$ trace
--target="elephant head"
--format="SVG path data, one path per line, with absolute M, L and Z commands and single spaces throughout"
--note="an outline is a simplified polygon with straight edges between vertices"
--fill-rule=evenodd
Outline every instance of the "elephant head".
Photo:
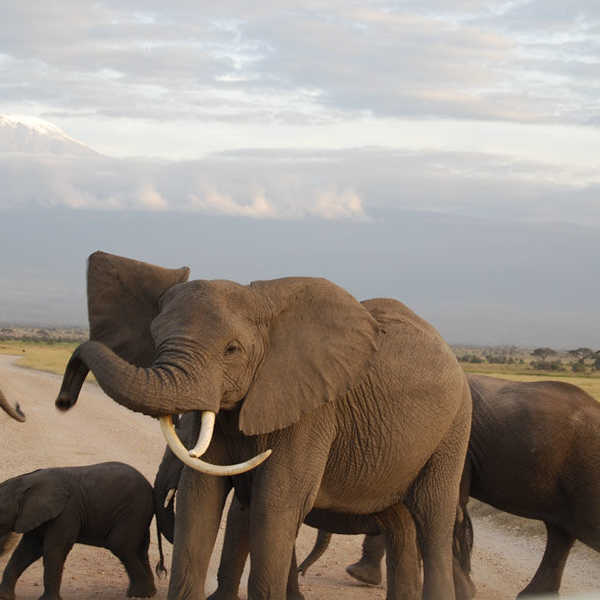
M 47 470 L 39 470 L 12 478 L 0 484 L 0 505 L 2 509 L 0 513 L 0 537 L 10 532 L 25 533 L 34 529 L 46 522 L 57 517 L 64 509 L 69 497 L 69 490 Z
M 174 453 L 189 466 L 208 473 L 227 475 L 251 468 L 266 458 L 267 452 L 232 472 L 197 459 L 210 443 L 204 424 L 210 425 L 218 411 L 239 409 L 238 427 L 245 436 L 263 434 L 295 424 L 304 414 L 332 401 L 355 385 L 376 349 L 377 323 L 367 310 L 348 293 L 327 280 L 314 278 L 286 278 L 243 285 L 221 280 L 188 282 L 189 268 L 168 269 L 96 251 L 88 260 L 88 305 L 91 338 L 76 349 L 67 366 L 57 404 L 60 409 L 70 408 L 76 401 L 86 373 L 90 368 L 104 392 L 124 407 L 162 419 L 163 430 Z M 198 444 L 189 453 L 173 433 L 171 415 L 201 410 L 204 414 Z
M 18 403 L 17 402 L 14 406 L 10 403 L 8 401 L 0 389 L 0 406 L 9 416 L 18 421 L 23 422 L 26 420 L 25 414 L 22 411 Z

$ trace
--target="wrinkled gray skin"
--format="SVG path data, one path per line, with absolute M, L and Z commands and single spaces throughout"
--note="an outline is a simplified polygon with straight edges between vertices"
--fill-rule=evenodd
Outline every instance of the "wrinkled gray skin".
M 23 423 L 26 419 L 25 415 L 22 411 L 18 403 L 14 405 L 10 403 L 4 395 L 1 389 L 0 392 L 0 407 L 12 418 Z
M 469 495 L 505 511 L 524 517 L 542 520 L 547 530 L 546 548 L 537 572 L 519 596 L 558 594 L 564 568 L 572 545 L 577 539 L 600 553 L 600 407 L 594 399 L 578 387 L 567 383 L 552 381 L 524 383 L 477 375 L 468 375 L 473 401 L 473 414 L 471 436 L 461 488 L 461 505 L 465 512 Z M 347 571 L 361 581 L 376 583 L 381 579 L 380 563 L 385 551 L 385 539 L 381 536 L 367 536 L 363 545 L 363 554 L 360 561 L 348 567 Z M 314 550 L 300 568 L 305 570 L 325 551 L 330 536 L 325 531 L 319 537 Z
M 21 573 L 42 556 L 44 563 L 44 600 L 58 600 L 64 562 L 73 545 L 79 543 L 107 548 L 121 560 L 129 577 L 128 596 L 149 597 L 156 593 L 153 575 L 147 558 L 150 538 L 149 526 L 154 514 L 152 488 L 143 475 L 129 465 L 117 462 L 108 462 L 89 466 L 42 469 L 10 479 L 0 484 L 0 534 L 15 532 L 23 535 L 5 568 L 0 586 L 0 600 L 11 600 L 15 599 L 15 585 Z M 160 561 L 156 573 L 164 573 L 162 549 L 159 536 Z
M 375 515 L 350 515 L 314 510 L 305 517 L 305 522 L 319 529 L 317 540 L 310 554 L 296 570 L 294 561 L 289 574 L 287 588 L 287 600 L 297 600 L 301 598 L 298 582 L 298 571 L 303 573 L 325 552 L 333 532 L 349 534 L 371 533 L 365 537 L 363 558 L 356 571 L 357 578 L 366 583 L 377 584 L 381 582 L 380 562 L 385 551 L 385 538 Z M 228 516 L 221 559 L 217 577 L 218 587 L 208 600 L 239 600 L 238 591 L 243 571 L 249 551 L 249 524 L 247 508 L 234 496 Z M 165 507 L 165 501 L 171 489 L 176 493 L 183 465 L 166 446 L 154 483 L 155 504 L 162 507 L 158 520 L 159 530 L 172 544 L 174 533 L 174 494 Z M 403 591 L 407 597 L 418 596 L 422 587 L 419 574 L 420 560 L 417 547 L 414 523 L 408 511 L 404 511 L 403 520 L 405 547 L 402 558 L 403 563 L 402 570 L 409 576 L 403 583 Z M 463 522 L 463 514 L 459 511 L 455 528 L 454 563 L 454 578 L 456 599 L 468 600 L 474 596 L 474 587 L 469 577 L 471 543 L 467 545 L 466 552 L 455 542 L 463 533 L 464 527 L 470 528 L 470 518 L 466 515 L 467 521 Z M 180 418 L 177 427 L 178 435 L 186 447 L 191 447 L 197 434 L 198 424 L 194 413 L 189 413 Z
M 73 405 L 89 368 L 105 392 L 123 406 L 156 417 L 209 409 L 218 413 L 214 436 L 203 459 L 216 464 L 237 463 L 271 447 L 271 457 L 252 472 L 231 478 L 208 476 L 184 467 L 178 493 L 172 570 L 168 598 L 204 600 L 205 579 L 225 499 L 232 486 L 249 511 L 251 569 L 248 595 L 250 600 L 284 599 L 297 530 L 311 508 L 353 514 L 376 514 L 385 533 L 389 567 L 388 599 L 401 599 L 404 574 L 400 568 L 403 545 L 402 516 L 405 504 L 416 523 L 423 562 L 425 600 L 454 599 L 452 568 L 452 533 L 462 469 L 469 436 L 471 404 L 467 381 L 453 354 L 434 329 L 398 301 L 376 300 L 370 312 L 342 289 L 323 279 L 289 278 L 242 285 L 227 281 L 187 281 L 188 269 L 171 270 L 99 252 L 88 261 L 88 308 L 91 340 L 78 347 L 68 365 L 56 406 L 66 409 Z

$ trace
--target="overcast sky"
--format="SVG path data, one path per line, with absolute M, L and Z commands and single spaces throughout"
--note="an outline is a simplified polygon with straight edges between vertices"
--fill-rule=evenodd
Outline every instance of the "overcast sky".
M 0 274 L 8 298 L 0 309 L 0 320 L 84 320 L 82 269 L 91 239 L 104 246 L 96 227 L 99 211 L 105 215 L 106 239 L 113 251 L 203 266 L 195 275 L 202 278 L 208 261 L 195 258 L 194 252 L 211 253 L 211 275 L 255 279 L 270 274 L 325 274 L 363 297 L 385 294 L 412 300 L 412 307 L 432 320 L 453 341 L 577 344 L 600 345 L 596 308 L 600 287 L 596 258 L 600 251 L 600 3 L 595 0 L 332 1 L 222 2 L 131 0 L 35 2 L 3 2 L 0 24 L 0 114 L 39 117 L 95 152 L 66 144 L 63 149 L 0 132 L 0 217 L 14 229 L 35 222 L 58 222 L 72 210 L 79 229 L 97 234 L 73 237 L 69 252 L 52 247 L 52 236 L 18 257 L 18 235 L 0 239 L 15 263 Z M 34 281 L 48 256 L 71 265 L 57 283 L 54 302 L 23 303 L 19 298 L 39 295 Z M 228 251 L 181 237 L 179 215 L 188 213 L 201 231 L 209 221 Z M 108 221 L 143 213 L 154 242 L 131 226 L 119 241 Z M 255 248 L 243 231 L 257 229 L 279 242 L 270 249 L 278 268 L 268 264 L 266 248 L 253 264 Z M 495 274 L 494 292 L 465 294 L 491 284 L 467 253 L 483 251 L 489 242 L 489 272 Z M 329 232 L 318 245 L 327 265 L 307 249 L 318 226 Z M 397 252 L 412 259 L 415 267 L 398 274 Z M 158 222 L 172 214 L 171 229 L 166 227 L 156 248 Z M 245 270 L 230 268 L 229 253 L 238 254 Z M 348 276 L 348 256 L 364 270 Z M 62 287 L 70 298 L 59 308 Z M 421 233 L 407 236 L 407 222 Z M 178 257 L 172 249 L 182 247 L 189 255 Z M 372 256 L 369 267 L 355 257 Z M 562 277 L 571 291 L 566 301 Z M 464 240 L 456 246 L 458 229 Z

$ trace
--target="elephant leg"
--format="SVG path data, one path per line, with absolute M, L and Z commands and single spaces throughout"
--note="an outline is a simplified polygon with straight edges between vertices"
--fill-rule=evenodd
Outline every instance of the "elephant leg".
M 123 535 L 127 533 L 119 531 L 117 539 L 111 539 L 108 546 L 111 550 L 119 559 L 122 563 L 128 575 L 129 580 L 129 584 L 127 592 L 127 597 L 151 597 L 155 595 L 156 589 L 154 582 L 154 577 L 149 563 L 148 552 L 150 537 L 147 527 L 141 540 L 133 538 L 123 539 Z
M 41 557 L 43 553 L 43 547 L 42 540 L 35 534 L 30 532 L 23 535 L 20 541 L 14 551 L 5 568 L 0 586 L 0 600 L 13 600 L 15 596 L 15 586 L 17 581 L 20 576 L 30 565 Z
M 259 469 L 255 470 L 252 485 L 250 513 L 250 546 L 251 566 L 248 591 L 248 600 L 281 600 L 285 598 L 296 538 L 299 528 L 308 512 L 312 509 L 317 496 L 329 454 L 330 444 L 336 433 L 333 428 L 319 432 L 319 444 L 315 444 L 315 430 L 320 424 L 310 427 L 294 428 L 286 432 L 282 445 L 278 450 L 276 439 L 273 453 L 267 462 Z
M 406 503 L 414 519 L 423 563 L 423 600 L 455 600 L 453 572 L 453 533 L 459 496 L 459 485 L 464 464 L 470 420 L 470 405 L 465 403 L 455 418 L 454 423 L 411 487 L 406 499 Z
M 65 561 L 76 540 L 76 534 L 69 535 L 68 531 L 63 532 L 57 522 L 53 522 L 47 529 L 43 544 L 44 580 L 44 592 L 39 600 L 60 600 L 60 589 Z
M 551 524 L 546 522 L 547 536 L 547 542 L 544 554 L 541 562 L 536 573 L 531 581 L 518 595 L 519 598 L 538 594 L 558 594 L 564 568 L 569 553 L 573 545 L 575 538 L 563 530 Z
M 376 517 L 386 535 L 374 537 L 383 538 L 385 545 L 387 576 L 387 591 L 386 600 L 419 600 L 421 596 L 421 569 L 419 553 L 417 549 L 416 530 L 412 517 L 407 509 L 403 504 L 399 503 Z M 381 551 L 381 541 L 377 540 L 377 551 Z
M 292 555 L 292 560 L 289 572 L 286 592 L 287 596 L 287 600 L 304 600 L 304 596 L 300 592 L 298 580 L 298 570 L 296 552 L 294 547 Z
M 208 597 L 208 600 L 238 600 L 238 591 L 243 571 L 250 549 L 249 517 L 250 513 L 249 509 L 241 504 L 235 495 L 234 495 L 228 515 L 221 558 L 218 573 L 218 589 Z
M 384 535 L 365 535 L 362 547 L 362 555 L 359 561 L 348 566 L 346 570 L 350 575 L 361 582 L 373 585 L 377 585 L 381 583 L 382 578 L 381 567 L 381 561 L 385 553 L 386 543 L 386 539 Z
M 178 490 L 175 524 L 175 533 L 168 596 L 168 600 L 204 600 L 206 578 L 210 559 L 218 532 L 225 500 L 231 486 L 229 478 L 205 475 L 186 467 L 182 473 Z M 226 460 L 224 456 L 215 456 L 210 447 L 206 460 L 217 463 Z M 213 442 L 217 440 L 216 435 Z

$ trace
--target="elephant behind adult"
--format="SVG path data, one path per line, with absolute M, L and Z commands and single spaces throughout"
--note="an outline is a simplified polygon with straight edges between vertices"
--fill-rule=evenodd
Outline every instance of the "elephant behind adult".
M 297 530 L 312 508 L 352 514 L 377 513 L 386 535 L 388 555 L 388 599 L 398 598 L 403 575 L 395 571 L 403 549 L 399 512 L 406 503 L 416 523 L 423 556 L 424 599 L 454 598 L 452 568 L 452 534 L 460 478 L 469 435 L 471 404 L 467 381 L 453 354 L 434 329 L 399 302 L 381 299 L 372 314 L 345 291 L 324 279 L 290 278 L 240 285 L 226 281 L 187 281 L 188 269 L 171 270 L 103 253 L 94 253 L 88 263 L 88 300 L 91 340 L 76 349 L 67 367 L 56 406 L 67 409 L 74 404 L 89 368 L 105 392 L 121 405 L 163 419 L 163 428 L 175 453 L 191 467 L 183 470 L 178 497 L 169 599 L 203 598 L 206 574 L 224 503 L 231 486 L 250 509 L 250 556 L 249 599 L 284 598 Z M 213 439 L 202 430 L 192 456 L 170 435 L 170 415 L 203 410 L 208 427 L 217 412 Z M 273 455 L 256 470 L 241 474 L 267 457 L 271 448 Z M 232 461 L 244 461 L 260 452 L 249 464 L 225 466 Z
M 23 423 L 26 419 L 25 415 L 22 411 L 18 403 L 13 404 L 9 402 L 3 393 L 0 388 L 0 407 L 12 418 Z
M 468 377 L 473 401 L 472 429 L 461 487 L 461 504 L 465 513 L 469 495 L 509 513 L 543 521 L 547 530 L 547 541 L 544 555 L 535 575 L 518 596 L 558 593 L 564 568 L 572 545 L 577 539 L 600 553 L 600 404 L 578 386 L 558 381 L 516 382 L 471 373 Z M 378 536 L 365 539 L 362 560 L 348 567 L 348 572 L 361 581 L 376 583 L 381 577 L 380 563 L 385 551 L 385 541 Z M 323 553 L 329 537 L 322 533 L 313 554 L 300 567 L 306 569 Z M 471 541 L 466 530 L 459 541 L 470 551 Z

